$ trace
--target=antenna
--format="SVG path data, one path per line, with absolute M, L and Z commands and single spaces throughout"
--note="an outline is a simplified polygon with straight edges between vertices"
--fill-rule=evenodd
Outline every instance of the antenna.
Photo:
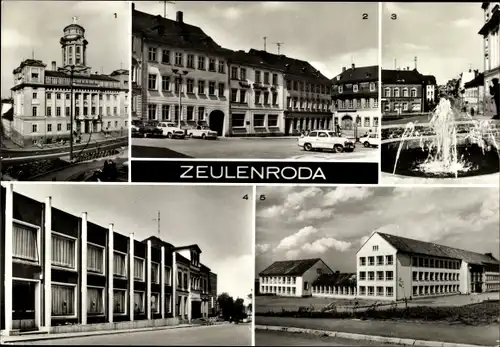
M 415 67 L 414 67 L 416 71 L 417 67 L 417 59 L 418 59 L 416 55 L 414 58 Z
M 160 211 L 158 211 L 157 218 L 152 220 L 157 221 L 157 228 L 158 236 L 160 239 L 160 229 L 161 223 L 160 225 L 161 220 L 160 215 Z
M 263 37 L 264 43 L 264 51 L 266 51 L 266 45 L 267 37 L 265 36 Z
M 280 50 L 281 46 L 285 43 L 283 42 L 276 42 L 275 44 L 277 45 L 278 49 L 278 55 L 280 55 Z
M 167 18 L 167 4 L 175 4 L 175 1 L 167 1 L 163 0 L 165 1 L 159 1 L 164 4 L 164 18 Z
M 32 49 L 32 58 L 34 61 L 35 57 L 35 51 L 33 47 Z

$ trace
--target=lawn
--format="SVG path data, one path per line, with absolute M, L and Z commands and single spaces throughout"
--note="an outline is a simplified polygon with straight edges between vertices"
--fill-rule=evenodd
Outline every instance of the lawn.
M 356 300 L 348 299 L 327 298 L 317 297 L 289 297 L 267 296 L 257 296 L 255 299 L 255 313 L 265 313 L 270 311 L 274 312 L 289 311 L 297 311 L 302 307 L 306 307 L 315 311 L 319 311 L 329 304 L 332 304 L 341 307 L 345 307 L 349 308 L 354 307 Z M 370 300 L 357 299 L 358 303 L 358 306 L 366 306 L 371 305 L 376 301 Z

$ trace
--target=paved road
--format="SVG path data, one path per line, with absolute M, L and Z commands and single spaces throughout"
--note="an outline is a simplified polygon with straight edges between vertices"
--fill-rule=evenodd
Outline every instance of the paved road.
M 373 161 L 374 154 L 378 157 L 379 150 L 375 148 L 364 148 L 361 144 L 357 144 L 356 148 L 354 153 L 312 152 L 306 152 L 297 145 L 297 138 L 291 138 L 282 139 L 272 138 L 221 138 L 217 140 L 185 139 L 186 140 L 172 139 L 132 138 L 132 157 L 152 157 L 153 151 L 149 151 L 143 147 L 153 147 L 166 149 L 166 151 L 156 151 L 156 157 L 177 158 L 183 157 L 202 158 L 253 159 L 285 159 L 308 160 L 336 161 L 343 160 L 355 160 L 360 161 L 363 157 L 372 158 L 365 161 Z M 321 156 L 314 160 L 317 155 Z
M 51 340 L 44 340 L 29 342 L 21 342 L 15 344 L 48 345 L 152 345 L 186 345 L 209 346 L 250 346 L 252 341 L 252 327 L 250 324 L 238 325 L 227 325 L 198 327 L 169 329 L 141 332 L 125 332 L 121 334 L 101 335 Z
M 365 341 L 361 341 L 328 337 L 324 337 L 307 334 L 293 333 L 279 332 L 260 330 L 255 330 L 255 345 L 258 346 L 396 346 L 393 344 L 384 344 L 377 342 Z
M 335 319 L 272 317 L 257 316 L 255 320 L 255 325 L 262 325 L 281 326 L 333 331 L 391 337 L 438 341 L 456 343 L 490 346 L 498 345 L 499 334 L 498 325 L 478 326 L 456 325 L 452 325 L 444 323 L 431 322 L 427 323 L 409 322 L 405 322 L 394 320 L 386 320 L 388 321 L 376 320 Z

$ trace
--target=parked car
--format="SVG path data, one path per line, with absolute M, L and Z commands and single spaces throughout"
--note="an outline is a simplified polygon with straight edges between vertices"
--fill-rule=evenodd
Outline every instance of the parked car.
M 359 139 L 359 142 L 363 144 L 365 148 L 366 147 L 378 147 L 380 143 L 380 140 L 378 134 L 367 134 Z
M 158 129 L 157 128 L 157 122 L 153 121 L 135 121 L 132 125 L 132 136 L 135 137 L 158 137 L 162 135 L 160 130 Z
M 208 126 L 196 126 L 198 127 L 187 130 L 187 133 L 188 137 L 198 138 L 205 139 L 217 139 L 218 135 L 216 131 L 211 130 Z
M 174 138 L 184 139 L 186 134 L 185 131 L 180 128 L 177 124 L 170 122 L 159 122 L 157 126 L 157 127 L 162 133 L 162 135 L 167 137 L 171 139 Z
M 338 136 L 335 132 L 331 131 L 323 130 L 319 130 L 315 131 L 311 131 L 308 135 L 301 136 L 298 140 L 298 146 L 302 147 L 305 151 L 309 151 L 319 149 L 323 150 L 326 149 L 332 150 L 337 153 L 346 152 L 351 152 L 355 150 L 355 145 L 353 141 L 344 137 Z

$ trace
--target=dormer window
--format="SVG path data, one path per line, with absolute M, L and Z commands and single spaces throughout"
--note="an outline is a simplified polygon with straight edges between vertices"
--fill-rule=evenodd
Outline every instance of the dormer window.
M 343 86 L 341 85 L 338 86 L 338 91 L 339 93 L 343 93 Z
M 359 85 L 355 84 L 353 86 L 353 92 L 358 92 L 358 86 Z

